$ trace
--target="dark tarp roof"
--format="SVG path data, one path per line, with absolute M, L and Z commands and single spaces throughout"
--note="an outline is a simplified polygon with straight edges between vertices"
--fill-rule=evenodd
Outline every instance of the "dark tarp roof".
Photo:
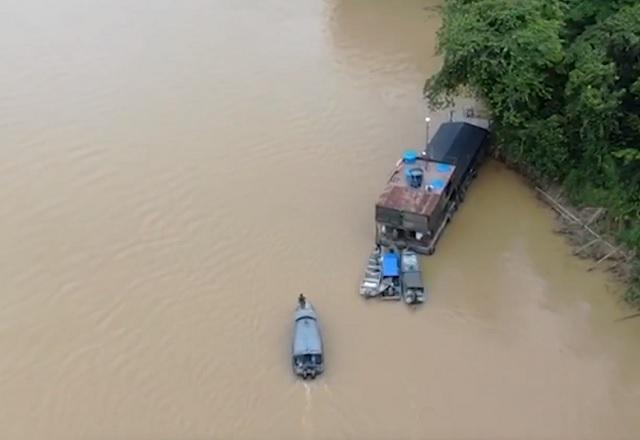
M 489 133 L 487 130 L 472 124 L 465 122 L 447 122 L 440 125 L 439 129 L 429 143 L 426 149 L 427 158 L 434 161 L 456 165 L 456 173 L 465 173 L 469 165 L 487 138 Z

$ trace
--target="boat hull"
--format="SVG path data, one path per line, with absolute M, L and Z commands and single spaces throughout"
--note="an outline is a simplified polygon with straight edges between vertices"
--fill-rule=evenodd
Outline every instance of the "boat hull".
M 292 352 L 292 366 L 294 374 L 304 379 L 313 379 L 324 372 L 324 363 L 323 342 L 317 314 L 309 302 L 305 301 L 304 305 L 299 305 L 295 311 L 294 322 Z

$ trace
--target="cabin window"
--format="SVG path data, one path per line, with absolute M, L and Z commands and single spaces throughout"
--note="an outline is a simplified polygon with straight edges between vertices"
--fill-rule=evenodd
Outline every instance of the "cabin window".
M 297 366 L 301 366 L 310 364 L 314 364 L 318 365 L 322 364 L 322 354 L 305 354 L 301 355 L 295 356 L 294 361 Z

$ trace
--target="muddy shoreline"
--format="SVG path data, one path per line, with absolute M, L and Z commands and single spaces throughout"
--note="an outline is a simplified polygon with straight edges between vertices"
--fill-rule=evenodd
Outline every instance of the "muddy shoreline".
M 613 225 L 605 208 L 597 206 L 588 206 L 578 207 L 570 201 L 560 184 L 548 181 L 537 177 L 529 168 L 509 160 L 494 146 L 491 152 L 492 157 L 523 177 L 528 185 L 537 193 L 537 197 L 556 213 L 556 226 L 553 232 L 563 235 L 574 250 L 574 255 L 582 259 L 592 260 L 594 264 L 589 267 L 588 271 L 599 269 L 608 272 L 617 280 L 629 286 L 622 298 L 631 306 L 640 310 L 640 300 L 634 292 L 640 283 L 639 275 L 635 265 L 637 261 L 636 253 L 617 240 L 613 233 Z

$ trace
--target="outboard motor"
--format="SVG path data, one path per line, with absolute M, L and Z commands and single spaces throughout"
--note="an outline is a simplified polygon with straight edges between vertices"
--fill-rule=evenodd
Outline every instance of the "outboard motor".
M 415 151 L 410 150 L 404 153 L 403 157 L 403 161 L 405 169 L 405 177 L 408 185 L 413 188 L 420 188 L 422 184 L 423 180 L 424 172 L 422 168 L 417 164 L 417 155 Z

